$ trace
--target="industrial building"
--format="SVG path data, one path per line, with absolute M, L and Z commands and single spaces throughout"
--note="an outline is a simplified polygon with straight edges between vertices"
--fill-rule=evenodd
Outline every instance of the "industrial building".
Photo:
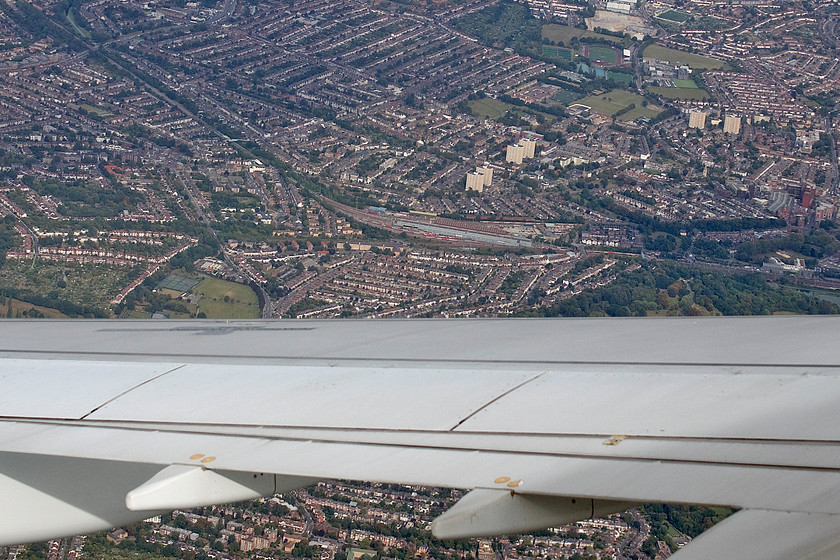
M 608 1 L 606 5 L 606 10 L 608 11 L 625 14 L 630 14 L 631 10 L 635 5 L 635 1 L 629 2 L 625 0 L 617 0 L 613 1 Z

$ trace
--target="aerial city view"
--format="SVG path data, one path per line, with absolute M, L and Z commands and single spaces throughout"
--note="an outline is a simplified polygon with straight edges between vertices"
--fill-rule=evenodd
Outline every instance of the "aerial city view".
M 295 318 L 642 317 L 840 313 L 840 122 L 840 1 L 820 0 L 0 0 L 0 318 L 232 319 Z M 648 505 L 614 516 L 515 537 L 443 541 L 432 538 L 428 523 L 463 495 L 461 491 L 427 487 L 330 481 L 263 500 L 173 512 L 105 533 L 0 549 L 0 560 L 153 560 L 384 559 L 495 560 L 523 558 L 636 559 L 668 557 L 733 510 L 691 506 Z

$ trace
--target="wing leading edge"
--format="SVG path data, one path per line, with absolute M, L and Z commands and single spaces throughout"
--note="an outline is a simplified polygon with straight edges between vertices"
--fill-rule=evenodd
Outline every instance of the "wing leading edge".
M 833 419 L 840 396 L 837 319 L 792 319 L 682 320 L 435 321 L 387 322 L 387 330 L 370 322 L 143 323 L 125 322 L 41 323 L 44 349 L 14 334 L 15 322 L 0 325 L 0 496 L 0 545 L 108 528 L 147 517 L 153 511 L 249 498 L 329 477 L 474 489 L 432 527 L 441 536 L 498 534 L 555 525 L 649 501 L 727 505 L 745 509 L 680 552 L 678 558 L 709 557 L 722 546 L 744 558 L 828 558 L 840 539 L 840 428 Z M 809 528 L 807 541 L 785 538 L 786 547 L 749 545 L 757 534 L 767 543 L 782 533 L 755 529 L 781 523 Z M 695 342 L 691 349 L 662 350 L 669 339 Z M 56 333 L 71 331 L 85 338 L 81 347 Z M 804 341 L 833 345 L 803 352 Z M 604 335 L 583 345 L 580 332 Z M 154 346 L 161 332 L 166 344 Z

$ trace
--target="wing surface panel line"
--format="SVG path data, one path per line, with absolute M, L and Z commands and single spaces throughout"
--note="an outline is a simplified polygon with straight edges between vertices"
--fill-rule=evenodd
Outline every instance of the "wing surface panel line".
M 271 355 L 257 355 L 244 357 L 237 354 L 207 354 L 126 351 L 116 352 L 108 351 L 52 350 L 44 349 L 40 350 L 24 349 L 0 348 L 0 358 L 6 354 L 29 355 L 37 355 L 40 360 L 59 359 L 64 356 L 104 357 L 110 359 L 116 357 L 123 358 L 171 358 L 178 362 L 188 360 L 192 363 L 213 363 L 217 359 L 230 359 L 249 363 L 264 362 L 274 365 L 279 361 L 330 363 L 335 362 L 381 363 L 464 364 L 514 364 L 537 365 L 655 366 L 700 367 L 716 367 L 802 369 L 809 368 L 839 370 L 840 364 L 822 363 L 800 363 L 782 362 L 778 363 L 732 362 L 704 362 L 698 361 L 688 362 L 664 360 L 656 361 L 622 360 L 568 360 L 490 359 L 470 358 L 466 359 L 448 358 L 443 359 L 378 356 L 373 358 L 365 357 L 339 356 Z M 732 372 L 719 372 L 724 375 Z M 40 356 L 54 356 L 45 358 Z
M 442 435 L 452 433 L 452 429 L 444 430 L 330 426 L 296 425 L 179 422 L 173 421 L 121 420 L 88 418 L 74 419 L 60 419 L 48 417 L 0 416 L 0 422 L 10 422 L 73 427 L 122 429 L 136 431 L 167 431 L 178 433 L 273 439 L 312 439 L 310 436 L 299 438 L 291 436 L 276 436 L 265 433 L 250 433 L 223 431 L 212 431 L 212 429 L 237 429 L 326 432 L 383 434 Z M 661 441 L 723 443 L 834 445 L 840 444 L 840 440 L 821 440 L 785 438 L 713 437 L 668 435 L 626 434 L 627 439 L 643 441 Z M 467 436 L 503 437 L 508 436 L 554 439 L 580 439 L 595 438 L 606 439 L 616 436 L 612 433 L 523 432 L 497 431 L 458 430 L 455 434 Z M 343 442 L 347 440 L 334 440 L 318 438 L 318 441 L 332 441 Z M 191 428 L 186 430 L 178 429 L 182 427 Z M 359 442 L 366 443 L 366 439 Z
M 538 379 L 547 372 L 543 371 L 536 375 L 505 391 L 482 405 L 472 412 L 468 414 L 450 429 L 448 431 L 453 432 L 460 426 L 480 412 L 506 396 L 512 393 L 526 385 Z
M 95 413 L 104 407 L 131 392 L 145 385 L 161 378 L 186 366 L 188 364 L 181 364 L 179 365 L 144 381 L 126 390 L 125 390 L 101 404 L 79 418 L 79 420 L 84 420 L 89 416 Z

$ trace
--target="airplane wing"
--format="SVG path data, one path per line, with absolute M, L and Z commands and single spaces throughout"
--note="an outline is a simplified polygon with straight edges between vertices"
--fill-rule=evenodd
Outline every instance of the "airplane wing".
M 2 321 L 0 331 L 0 545 L 113 528 L 170 509 L 254 498 L 333 478 L 462 488 L 472 490 L 432 525 L 436 536 L 450 538 L 523 532 L 623 510 L 641 502 L 725 505 L 742 509 L 677 553 L 677 560 L 717 558 L 826 560 L 840 555 L 840 317 L 767 317 L 763 318 L 306 321 Z

